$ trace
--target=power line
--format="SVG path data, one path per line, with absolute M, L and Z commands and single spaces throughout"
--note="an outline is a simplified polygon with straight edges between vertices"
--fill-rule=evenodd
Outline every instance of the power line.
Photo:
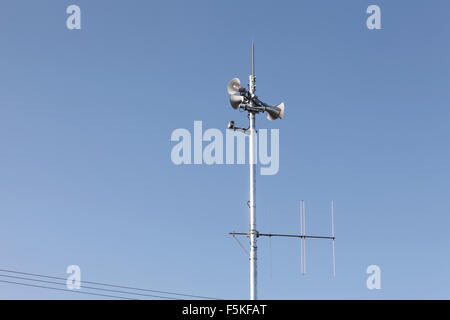
M 137 300 L 135 299 L 125 297 L 121 297 L 112 295 L 101 294 L 86 292 L 69 290 L 67 289 L 57 288 L 45 286 L 29 284 L 27 284 L 19 282 L 8 281 L 4 280 L 0 280 L 0 282 L 5 283 L 19 285 L 31 287 L 41 288 L 54 290 L 68 292 L 75 293 L 92 295 L 106 297 L 119 299 L 132 300 Z
M 181 296 L 194 298 L 214 300 L 220 300 L 217 298 L 211 297 L 186 294 L 177 293 L 173 292 L 156 290 L 152 289 L 147 289 L 127 286 L 97 282 L 87 281 L 82 281 L 82 283 L 97 285 L 105 286 L 123 289 L 135 290 L 145 292 L 151 292 L 172 295 Z M 0 269 L 1 273 L 2 272 L 25 275 L 30 276 L 41 277 L 51 279 L 62 280 L 66 281 L 66 278 L 58 277 L 42 274 L 33 273 L 29 273 L 12 270 L 4 269 Z
M 138 293 L 129 292 L 116 290 L 108 289 L 94 287 L 84 286 L 83 284 L 83 288 L 87 289 L 104 291 L 118 293 L 132 295 L 136 295 L 149 297 L 167 299 L 175 300 L 179 300 L 179 298 L 169 297 L 163 296 L 153 295 Z M 4 277 L 16 279 L 21 280 L 32 281 L 51 284 L 61 285 L 65 286 L 66 284 L 67 283 L 62 283 L 51 281 L 41 280 L 29 278 L 13 276 L 5 275 L 0 274 L 0 277 Z M 68 290 L 71 291 L 73 290 Z

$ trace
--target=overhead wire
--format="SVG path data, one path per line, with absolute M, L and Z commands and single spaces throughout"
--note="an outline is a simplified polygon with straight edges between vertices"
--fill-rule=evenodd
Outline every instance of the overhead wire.
M 82 288 L 85 289 L 104 291 L 123 294 L 130 295 L 136 295 L 150 297 L 155 298 L 168 299 L 179 300 L 179 298 L 170 297 L 154 295 L 145 294 L 139 293 L 129 292 L 117 290 L 108 289 L 95 287 L 85 286 L 83 284 Z M 31 281 L 43 283 L 61 285 L 66 286 L 67 284 L 66 283 L 62 283 L 51 281 L 42 280 L 23 277 L 12 276 L 0 274 L 0 277 L 12 278 L 13 279 Z M 72 290 L 69 289 L 69 291 L 73 291 L 76 289 Z
M 144 292 L 161 293 L 159 294 L 172 295 L 181 297 L 185 297 L 201 299 L 218 300 L 218 298 L 189 294 L 166 291 L 152 289 L 140 288 L 136 287 L 104 283 L 101 282 L 85 281 L 83 279 L 82 284 L 88 284 L 104 286 L 121 289 L 125 289 Z M 45 278 L 49 279 L 62 280 L 66 281 L 67 279 L 65 278 L 36 273 L 23 272 L 14 270 L 6 269 L 0 269 L 0 272 L 16 274 L 37 277 Z M 163 297 L 166 299 L 175 299 L 177 298 L 171 297 Z M 138 295 L 142 295 L 144 294 L 139 294 L 135 293 Z M 103 288 L 97 288 L 100 290 Z
M 10 284 L 19 285 L 31 287 L 48 289 L 60 291 L 75 293 L 91 295 L 118 299 L 133 300 L 137 300 L 131 298 L 115 296 L 114 295 L 110 295 L 80 291 L 76 291 L 67 289 L 57 288 L 39 285 L 30 284 L 18 282 L 8 281 L 4 280 L 0 280 L 1 283 L 5 283 Z

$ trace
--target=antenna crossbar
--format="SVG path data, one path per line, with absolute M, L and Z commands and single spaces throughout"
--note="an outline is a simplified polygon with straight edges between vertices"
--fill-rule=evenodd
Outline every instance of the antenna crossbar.
M 288 234 L 284 234 L 264 233 L 259 233 L 258 232 L 257 237 L 263 236 L 270 237 L 292 237 L 306 239 L 306 238 L 317 239 L 324 239 L 335 240 L 335 236 L 326 236 L 306 235 Z M 230 232 L 229 234 L 233 236 L 239 235 L 248 236 L 249 236 L 249 233 L 237 232 Z

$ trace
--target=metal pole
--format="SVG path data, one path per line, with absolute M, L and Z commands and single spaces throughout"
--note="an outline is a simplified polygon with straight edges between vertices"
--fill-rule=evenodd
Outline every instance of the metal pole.
M 256 228 L 256 155 L 256 140 L 255 117 L 255 113 L 249 111 L 249 129 L 250 133 L 249 142 L 249 156 L 250 178 L 250 192 L 249 211 L 250 229 L 249 233 L 250 241 L 250 255 L 249 259 L 250 263 L 250 300 L 257 300 L 257 238 L 258 234 Z M 252 43 L 252 74 L 250 77 L 249 89 L 252 96 L 254 96 L 255 86 L 254 63 L 254 46 Z
M 249 113 L 250 129 L 250 188 L 250 233 L 249 231 L 250 239 L 250 300 L 257 300 L 257 241 L 256 218 L 256 188 L 255 169 L 256 165 L 255 158 L 255 134 L 255 113 Z

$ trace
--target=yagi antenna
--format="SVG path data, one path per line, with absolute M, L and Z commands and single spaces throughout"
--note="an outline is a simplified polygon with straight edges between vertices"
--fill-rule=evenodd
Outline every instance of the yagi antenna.
M 305 201 L 301 199 L 300 206 L 300 235 L 302 236 L 300 239 L 300 266 L 301 272 L 304 276 L 306 273 L 306 243 L 305 238 L 302 237 L 306 235 L 306 228 L 305 205 Z
M 336 272 L 335 253 L 335 235 L 334 216 L 334 202 L 332 199 L 331 204 L 331 219 L 332 245 L 332 265 L 333 275 L 334 277 L 336 276 Z
M 300 234 L 290 234 L 258 233 L 258 237 L 281 237 L 300 238 L 300 272 L 302 275 L 306 275 L 306 239 L 323 239 L 332 241 L 332 273 L 335 278 L 336 273 L 335 260 L 335 242 L 334 219 L 334 203 L 335 202 L 331 201 L 331 236 L 317 235 L 310 235 L 306 233 L 306 213 L 305 200 L 300 200 Z M 248 235 L 248 233 L 231 232 L 230 234 L 234 237 L 237 235 Z
M 306 275 L 306 239 L 327 239 L 332 241 L 332 272 L 334 278 L 336 274 L 335 259 L 335 242 L 334 219 L 334 201 L 331 201 L 331 236 L 318 236 L 308 235 L 306 232 L 306 213 L 305 200 L 301 200 L 300 203 L 300 236 L 299 234 L 300 240 L 300 270 L 302 275 Z

